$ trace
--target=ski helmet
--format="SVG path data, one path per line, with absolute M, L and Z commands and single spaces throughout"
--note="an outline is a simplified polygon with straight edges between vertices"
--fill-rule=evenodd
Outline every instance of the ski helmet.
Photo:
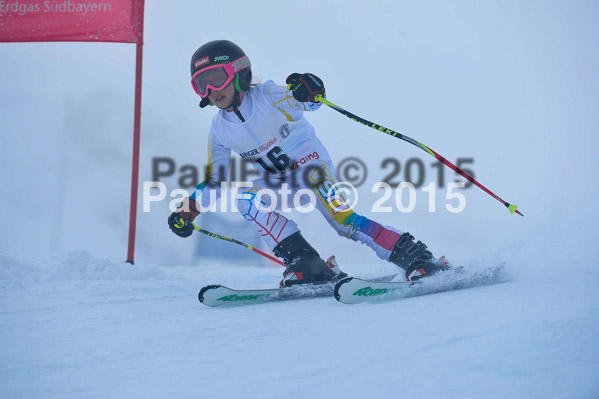
M 190 70 L 192 78 L 191 82 L 194 89 L 203 99 L 200 106 L 204 107 L 209 104 L 208 96 L 211 89 L 220 89 L 224 87 L 234 80 L 237 92 L 249 90 L 252 78 L 251 65 L 249 59 L 241 48 L 231 41 L 225 40 L 216 40 L 207 43 L 198 48 L 191 58 Z

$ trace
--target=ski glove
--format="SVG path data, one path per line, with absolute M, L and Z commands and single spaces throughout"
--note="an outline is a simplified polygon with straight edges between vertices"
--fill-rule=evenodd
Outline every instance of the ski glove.
M 188 237 L 194 232 L 193 220 L 201 213 L 197 210 L 196 201 L 186 197 L 175 212 L 170 215 L 168 219 L 168 225 L 172 232 L 181 237 Z
M 319 94 L 325 97 L 325 89 L 323 81 L 315 75 L 310 73 L 298 74 L 300 73 L 293 73 L 287 77 L 286 82 L 288 85 L 288 89 L 291 90 L 295 99 L 300 102 L 317 102 L 314 97 Z

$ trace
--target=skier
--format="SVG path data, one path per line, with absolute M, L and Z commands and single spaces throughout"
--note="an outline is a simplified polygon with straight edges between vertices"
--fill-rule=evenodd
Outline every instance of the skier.
M 287 86 L 278 86 L 271 81 L 253 86 L 250 60 L 240 47 L 228 40 L 216 40 L 204 44 L 193 55 L 191 61 L 191 84 L 201 99 L 200 108 L 213 105 L 220 109 L 213 119 L 209 134 L 207 174 L 205 178 L 168 218 L 169 227 L 179 237 L 188 237 L 195 231 L 192 222 L 200 213 L 200 208 L 211 206 L 211 198 L 220 196 L 220 184 L 228 175 L 231 150 L 253 163 L 260 172 L 260 177 L 252 182 L 253 186 L 242 194 L 236 203 L 239 212 L 262 236 L 268 247 L 287 265 L 281 286 L 338 280 L 346 274 L 326 263 L 302 235 L 296 223 L 277 210 L 268 208 L 270 201 L 258 195 L 260 189 L 279 187 L 286 181 L 294 192 L 303 189 L 313 190 L 316 198 L 316 208 L 338 234 L 367 245 L 381 258 L 394 264 L 405 270 L 407 280 L 413 281 L 449 268 L 435 259 L 424 243 L 415 240 L 411 234 L 385 226 L 352 211 L 336 189 L 337 178 L 331 157 L 303 113 L 319 109 L 321 105 L 315 98 L 316 94 L 325 97 L 325 88 L 321 79 L 310 73 L 292 73 L 286 80 Z

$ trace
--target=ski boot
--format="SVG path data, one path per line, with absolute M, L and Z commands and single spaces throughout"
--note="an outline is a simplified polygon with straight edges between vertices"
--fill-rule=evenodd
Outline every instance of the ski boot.
M 298 284 L 304 284 L 315 283 L 317 284 L 337 281 L 347 276 L 346 273 L 341 272 L 333 256 L 326 262 L 321 258 L 317 252 L 303 237 L 300 232 L 296 232 L 283 240 L 275 247 L 273 251 L 276 256 L 282 258 L 287 267 L 283 274 L 283 278 L 280 283 L 280 287 L 287 287 Z
M 405 270 L 407 281 L 415 281 L 432 275 L 438 272 L 451 269 L 448 263 L 441 261 L 437 262 L 425 244 L 420 241 L 414 242 L 414 237 L 407 232 L 402 234 L 395 246 L 388 260 Z

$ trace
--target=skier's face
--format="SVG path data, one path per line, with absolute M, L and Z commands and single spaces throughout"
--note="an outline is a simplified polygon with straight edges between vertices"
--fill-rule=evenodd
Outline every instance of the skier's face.
M 210 90 L 210 93 L 208 97 L 212 103 L 216 106 L 221 109 L 225 109 L 230 108 L 234 99 L 235 91 L 235 84 L 234 79 L 232 82 L 220 91 Z

